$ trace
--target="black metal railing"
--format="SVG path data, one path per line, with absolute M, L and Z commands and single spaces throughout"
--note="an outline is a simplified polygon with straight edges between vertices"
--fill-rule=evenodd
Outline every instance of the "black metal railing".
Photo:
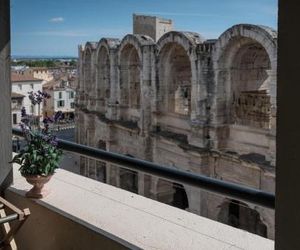
M 104 161 L 105 161 L 123 166 L 131 170 L 139 171 L 176 182 L 189 185 L 200 188 L 207 191 L 227 196 L 231 198 L 236 199 L 269 208 L 275 209 L 275 196 L 274 194 L 251 188 L 206 176 L 172 168 L 147 161 L 134 158 L 120 154 L 107 151 L 91 147 L 60 139 L 59 138 L 58 143 L 59 148 L 70 152 L 77 153 L 81 155 Z M 20 136 L 23 136 L 22 132 L 18 129 L 13 128 L 13 134 Z

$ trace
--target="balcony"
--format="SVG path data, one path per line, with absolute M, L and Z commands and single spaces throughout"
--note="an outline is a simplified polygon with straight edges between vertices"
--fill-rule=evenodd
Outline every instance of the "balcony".
M 31 187 L 18 172 L 18 166 L 14 166 L 14 182 L 5 192 L 5 198 L 20 208 L 28 207 L 32 213 L 18 233 L 15 238 L 17 245 L 21 249 L 152 249 L 202 249 L 206 250 L 215 249 L 274 249 L 274 242 L 256 235 L 213 221 L 161 203 L 73 173 L 60 168 L 47 185 L 51 192 L 47 197 L 41 200 L 32 200 L 25 197 L 25 192 Z
M 15 239 L 20 249 L 99 249 L 99 246 L 109 249 L 257 249 L 263 247 L 262 249 L 274 249 L 274 242 L 242 230 L 228 226 L 188 212 L 88 178 L 70 172 L 60 168 L 47 185 L 51 191 L 50 195 L 41 200 L 32 200 L 24 197 L 30 186 L 20 174 L 17 166 L 13 166 L 13 183 L 5 192 L 6 199 L 20 208 L 30 208 L 31 215 L 18 233 Z M 266 193 L 179 170 L 172 169 L 148 162 L 67 141 L 59 140 L 59 147 L 67 151 L 98 160 L 102 160 L 132 170 L 138 170 L 164 178 L 202 188 L 207 191 L 213 192 L 256 204 L 270 208 L 274 208 L 274 196 Z M 13 134 L 20 135 L 20 130 L 13 129 Z M 34 237 L 34 241 L 28 239 Z
M 276 170 L 277 174 L 276 197 L 276 249 L 300 249 L 299 232 L 299 206 L 300 202 L 298 192 L 300 188 L 299 175 L 300 145 L 299 120 L 295 115 L 297 106 L 300 87 L 297 83 L 299 76 L 298 70 L 299 66 L 298 33 L 297 21 L 299 17 L 299 5 L 296 1 L 288 0 L 279 0 L 279 43 L 278 100 L 279 104 L 277 129 L 278 133 L 277 141 L 279 146 L 277 152 L 277 163 Z M 97 237 L 105 235 L 106 239 L 111 239 L 107 233 L 100 230 L 105 226 L 104 221 L 98 220 L 99 228 L 88 226 L 89 224 L 75 216 L 71 218 L 62 215 L 62 210 L 58 207 L 47 203 L 52 196 L 53 199 L 54 191 L 47 199 L 40 201 L 32 201 L 24 198 L 22 188 L 18 191 L 14 189 L 19 177 L 15 175 L 15 184 L 6 190 L 6 195 L 11 202 L 13 197 L 18 198 L 26 205 L 34 206 L 44 211 L 46 216 L 38 212 L 31 216 L 17 236 L 16 240 L 21 249 L 51 249 L 52 245 L 56 249 L 64 249 L 66 243 L 73 244 L 70 248 L 77 249 L 89 249 L 89 242 L 96 242 Z M 3 0 L 0 4 L 0 28 L 1 32 L 0 41 L 0 95 L 2 103 L 0 110 L 0 122 L 1 126 L 0 135 L 0 153 L 1 157 L 0 178 L 1 190 L 9 184 L 11 180 L 10 167 L 7 163 L 11 157 L 10 109 L 9 88 L 9 52 L 10 43 L 9 28 L 10 21 L 9 10 L 9 0 Z M 241 236 L 241 231 L 207 220 L 211 227 L 207 227 L 200 216 L 187 226 L 192 227 L 200 223 L 198 230 L 202 229 L 207 240 L 226 239 L 228 243 L 232 238 L 236 239 Z M 257 243 L 256 249 L 265 249 L 260 237 L 245 233 L 251 244 Z M 169 233 L 161 232 L 166 242 L 172 239 L 177 243 L 179 239 L 173 229 Z M 56 199 L 62 200 L 65 190 L 60 190 L 54 194 Z M 60 175 L 61 169 L 49 185 L 54 190 L 52 186 Z M 58 226 L 49 233 L 48 223 Z M 127 230 L 134 236 L 134 230 L 129 223 Z M 24 236 L 25 226 L 30 229 L 29 236 Z M 108 249 L 114 249 L 113 246 L 99 244 L 99 246 Z M 170 215 L 161 210 L 159 218 Z M 221 227 L 225 230 L 217 231 L 217 237 L 214 233 L 213 228 L 217 229 Z M 38 227 L 46 226 L 47 231 L 41 231 Z M 87 206 L 88 202 L 79 202 L 80 206 Z M 178 210 L 188 217 L 194 215 Z M 125 248 L 131 247 L 120 244 L 116 247 Z M 179 227 L 183 223 L 179 220 L 175 225 Z M 40 246 L 30 248 L 29 244 L 37 246 L 40 242 Z M 108 240 L 100 243 L 107 244 L 112 240 Z M 160 230 L 158 225 L 153 234 Z M 195 229 L 186 232 L 195 233 Z M 185 241 L 187 250 L 189 241 Z M 238 248 L 231 245 L 226 248 Z M 183 224 L 182 228 L 186 229 L 187 225 Z M 119 190 L 123 195 L 127 192 Z M 168 206 L 168 210 L 176 211 Z M 59 227 L 65 223 L 65 228 Z M 180 235 L 182 239 L 187 235 Z M 144 248 L 151 249 L 151 245 Z M 72 214 L 70 208 L 68 215 Z M 38 234 L 37 230 L 44 233 Z M 105 185 L 98 182 L 97 185 Z M 185 216 L 185 222 L 189 222 Z M 210 230 L 210 234 L 204 233 Z M 201 243 L 197 249 L 201 249 Z M 59 224 L 60 218 L 63 223 Z M 24 183 L 24 190 L 27 185 Z M 38 239 L 42 237 L 42 242 Z M 165 224 L 169 223 L 166 219 Z

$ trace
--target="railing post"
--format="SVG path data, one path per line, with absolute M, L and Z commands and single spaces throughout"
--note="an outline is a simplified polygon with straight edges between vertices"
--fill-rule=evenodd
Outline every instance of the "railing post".
M 12 142 L 11 119 L 11 95 L 10 72 L 10 0 L 1 0 L 0 3 L 0 191 L 2 192 L 12 181 L 12 171 L 11 164 L 7 163 L 12 159 Z

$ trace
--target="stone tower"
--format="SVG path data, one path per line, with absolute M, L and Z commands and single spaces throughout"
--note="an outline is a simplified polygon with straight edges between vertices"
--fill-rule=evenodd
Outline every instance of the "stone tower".
M 147 35 L 154 39 L 154 41 L 158 41 L 159 38 L 166 33 L 173 30 L 173 21 L 169 19 L 165 19 L 153 16 L 138 15 L 134 14 L 133 15 L 133 34 Z

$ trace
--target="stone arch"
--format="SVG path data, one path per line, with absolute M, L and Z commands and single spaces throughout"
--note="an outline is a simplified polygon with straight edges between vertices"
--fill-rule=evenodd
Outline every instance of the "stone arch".
M 141 100 L 141 92 L 143 77 L 143 47 L 149 45 L 154 45 L 153 39 L 147 36 L 143 35 L 132 35 L 130 34 L 125 36 L 121 42 L 119 49 L 118 58 L 119 68 L 120 98 L 120 104 L 130 108 L 139 109 Z
M 98 45 L 97 50 L 96 56 L 97 54 L 97 68 L 96 73 L 97 71 L 96 82 L 96 92 L 98 103 L 98 108 L 102 107 L 103 108 L 104 108 L 107 101 L 111 98 L 111 94 L 113 90 L 112 87 L 111 70 L 112 64 L 111 59 L 112 61 L 111 54 L 112 50 L 115 50 L 119 44 L 119 40 L 117 39 L 107 38 L 103 38 L 99 41 Z
M 98 51 L 97 58 L 97 84 L 96 86 L 97 100 L 100 101 L 101 106 L 105 107 L 105 100 L 110 98 L 110 67 L 109 52 L 106 47 L 102 46 L 101 46 Z
M 120 57 L 120 86 L 121 94 L 120 103 L 129 107 L 139 109 L 140 105 L 141 85 L 141 62 L 137 51 L 133 45 L 129 44 L 122 49 Z
M 190 116 L 193 105 L 195 109 L 195 104 L 192 99 L 195 101 L 196 96 L 192 96 L 192 90 L 196 88 L 197 81 L 196 60 L 197 62 L 196 46 L 203 41 L 199 34 L 188 32 L 179 32 L 171 31 L 162 36 L 157 43 L 158 50 L 157 57 L 157 70 L 158 80 L 156 88 L 157 98 L 157 109 L 163 113 L 168 112 Z
M 89 100 L 93 95 L 93 91 L 95 83 L 95 72 L 94 68 L 95 64 L 94 60 L 95 52 L 97 47 L 97 43 L 95 42 L 87 42 L 85 46 L 84 57 L 84 91 L 86 96 L 89 96 Z
M 157 190 L 156 199 L 159 201 L 164 203 L 178 208 L 185 209 L 189 208 L 189 204 L 187 195 L 184 186 L 180 184 L 171 182 L 163 179 L 159 179 L 157 183 Z
M 221 204 L 221 208 L 218 217 L 218 221 L 231 226 L 245 230 L 252 233 L 257 234 L 264 237 L 267 237 L 268 230 L 261 217 L 258 211 L 249 207 L 248 205 L 239 201 L 230 199 L 225 199 L 225 201 Z
M 216 87 L 215 92 L 213 121 L 217 123 L 234 124 L 246 125 L 266 129 L 270 128 L 271 109 L 276 107 L 276 89 L 277 33 L 272 29 L 267 27 L 245 24 L 240 24 L 232 27 L 223 33 L 216 42 L 213 57 Z

